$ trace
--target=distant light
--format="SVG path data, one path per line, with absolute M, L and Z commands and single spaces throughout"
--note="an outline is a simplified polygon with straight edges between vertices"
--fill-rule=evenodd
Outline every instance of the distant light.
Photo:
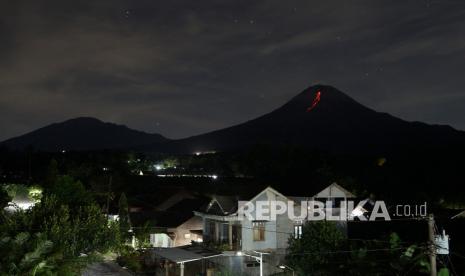
M 213 175 L 211 176 L 213 179 L 217 179 L 219 177 L 217 175 Z
M 387 159 L 383 157 L 384 158 L 379 158 L 377 161 L 378 166 L 382 167 L 385 163 L 386 163 Z
M 282 265 L 277 266 L 281 269 L 285 269 L 287 268 L 283 265 Z
M 200 156 L 201 154 L 201 152 L 195 152 L 196 157 L 197 156 Z
M 60 152 L 65 153 L 66 153 L 66 150 L 63 150 Z
M 18 209 L 23 210 L 27 210 L 31 208 L 35 205 L 35 203 L 31 201 L 14 201 L 14 200 L 11 202 L 9 202 L 7 207 L 4 208 L 9 211 L 14 212 Z
M 160 165 L 155 165 L 155 168 L 157 171 L 162 170 L 162 166 Z
M 108 168 L 107 167 L 103 167 L 102 170 L 104 171 L 108 171 Z
M 120 221 L 119 220 L 119 215 L 108 215 L 108 220 L 114 222 Z
M 32 202 L 15 202 L 15 203 L 20 209 L 25 210 L 26 210 L 34 206 L 36 204 Z
M 143 176 L 144 175 L 141 169 L 139 172 L 140 177 L 141 176 Z
M 35 187 L 31 187 L 29 190 L 29 196 L 33 198 L 40 199 L 42 195 L 42 189 Z M 38 201 L 40 201 L 39 199 Z

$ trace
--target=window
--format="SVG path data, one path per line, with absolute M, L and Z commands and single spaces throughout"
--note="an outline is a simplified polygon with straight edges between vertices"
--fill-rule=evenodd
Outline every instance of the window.
M 253 227 L 253 240 L 256 241 L 264 241 L 265 239 L 265 222 L 261 221 L 256 221 L 252 223 Z
M 252 261 L 254 262 L 246 262 L 246 266 L 249 267 L 259 267 L 260 265 L 261 264 L 256 261 Z
M 302 227 L 304 227 L 300 224 L 298 225 L 294 225 L 294 238 L 296 239 L 300 239 L 302 235 Z
M 186 233 L 185 235 L 184 233 L 184 238 L 186 239 L 190 239 L 191 238 L 191 234 L 190 233 Z

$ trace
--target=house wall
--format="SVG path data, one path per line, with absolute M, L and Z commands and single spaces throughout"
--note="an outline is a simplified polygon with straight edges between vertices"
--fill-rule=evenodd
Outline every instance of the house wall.
M 253 222 L 246 218 L 242 221 L 242 249 L 246 251 L 257 250 L 266 250 L 268 249 L 273 250 L 287 248 L 288 244 L 288 239 L 293 232 L 294 222 L 288 218 L 288 213 L 277 215 L 277 216 L 275 221 L 267 221 L 265 224 L 265 241 L 253 241 Z M 257 201 L 281 201 L 287 204 L 287 199 L 271 192 L 267 191 L 255 199 L 253 203 Z M 254 217 L 256 212 L 251 212 Z
M 354 196 L 346 191 L 341 189 L 336 185 L 331 185 L 316 195 L 315 194 L 315 198 L 325 198 L 328 200 L 332 200 L 337 198 L 342 199 L 346 201 Z M 341 212 L 348 212 L 347 208 L 343 209 L 339 208 L 339 205 L 338 205 L 332 209 L 332 215 L 340 218 L 343 220 L 336 220 L 336 225 L 346 236 L 348 231 L 347 226 L 347 219 L 350 214 Z
M 154 247 L 160 247 L 165 248 L 174 246 L 173 245 L 173 240 L 165 233 L 154 233 L 150 234 L 150 244 Z
M 348 194 L 344 191 L 340 189 L 337 186 L 331 185 L 329 186 L 314 196 L 314 198 L 344 198 L 348 197 Z
M 276 238 L 277 242 L 276 247 L 278 249 L 284 249 L 288 247 L 288 242 L 291 235 L 293 235 L 295 222 L 289 219 L 287 213 L 282 215 L 277 216 L 276 227 Z
M 242 250 L 248 251 L 255 250 L 260 250 L 276 248 L 276 222 L 265 222 L 265 237 L 264 241 L 253 241 L 253 222 L 245 217 L 242 223 Z M 257 199 L 251 202 L 255 205 L 256 201 L 265 201 L 270 200 L 267 194 L 263 193 L 256 198 Z M 253 217 L 257 216 L 255 210 L 252 214 Z
M 174 248 L 175 247 L 180 246 L 187 245 L 191 244 L 192 241 L 201 241 L 202 237 L 203 236 L 199 235 L 189 232 L 192 230 L 202 230 L 203 226 L 202 218 L 195 216 L 176 228 L 172 228 L 168 229 L 168 232 L 172 232 L 176 235 L 175 236 L 173 243 Z

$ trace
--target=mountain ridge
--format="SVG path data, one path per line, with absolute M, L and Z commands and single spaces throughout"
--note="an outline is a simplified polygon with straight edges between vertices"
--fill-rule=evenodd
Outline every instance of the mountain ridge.
M 40 149 L 52 150 L 58 151 L 59 147 L 77 150 L 120 149 L 133 149 L 150 152 L 181 153 L 191 153 L 199 151 L 219 151 L 239 149 L 259 144 L 280 145 L 295 145 L 320 150 L 343 153 L 358 152 L 385 152 L 422 146 L 425 147 L 440 148 L 446 145 L 465 145 L 465 132 L 458 130 L 446 125 L 433 125 L 420 122 L 410 122 L 393 116 L 387 113 L 376 111 L 359 103 L 353 98 L 333 87 L 319 84 L 307 88 L 273 111 L 242 123 L 202 134 L 174 140 L 168 139 L 158 134 L 151 134 L 131 129 L 126 126 L 103 122 L 95 118 L 81 117 L 49 125 L 18 137 L 9 139 L 0 144 L 8 147 L 23 148 L 30 144 Z M 74 128 L 78 129 L 78 135 L 84 135 L 89 144 L 65 141 L 71 137 L 62 133 Z M 39 137 L 44 130 L 50 130 L 47 136 L 57 136 L 53 139 Z M 87 133 L 101 133 L 101 137 Z
M 150 144 L 156 142 L 163 142 L 168 139 L 159 134 L 153 134 L 131 129 L 124 125 L 116 124 L 102 121 L 92 117 L 78 117 L 59 122 L 50 124 L 25 134 L 2 141 L 0 145 L 4 146 L 11 149 L 24 149 L 31 146 L 36 149 L 44 151 L 85 150 L 123 149 L 140 146 L 144 144 Z

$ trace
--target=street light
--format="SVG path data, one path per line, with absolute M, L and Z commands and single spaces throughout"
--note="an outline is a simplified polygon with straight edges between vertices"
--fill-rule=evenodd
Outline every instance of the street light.
M 292 268 L 286 265 L 282 264 L 281 264 L 277 266 L 279 267 L 277 268 L 283 269 L 281 270 L 285 270 L 287 269 L 292 271 L 292 275 L 294 276 L 295 274 L 295 270 Z
M 259 257 L 257 256 L 252 255 L 244 253 L 245 252 L 238 251 L 237 253 L 236 251 L 236 256 L 247 256 L 255 259 L 260 265 L 260 276 L 263 276 L 263 255 L 268 254 L 270 253 L 266 253 L 257 251 L 252 251 L 255 253 L 260 255 Z

